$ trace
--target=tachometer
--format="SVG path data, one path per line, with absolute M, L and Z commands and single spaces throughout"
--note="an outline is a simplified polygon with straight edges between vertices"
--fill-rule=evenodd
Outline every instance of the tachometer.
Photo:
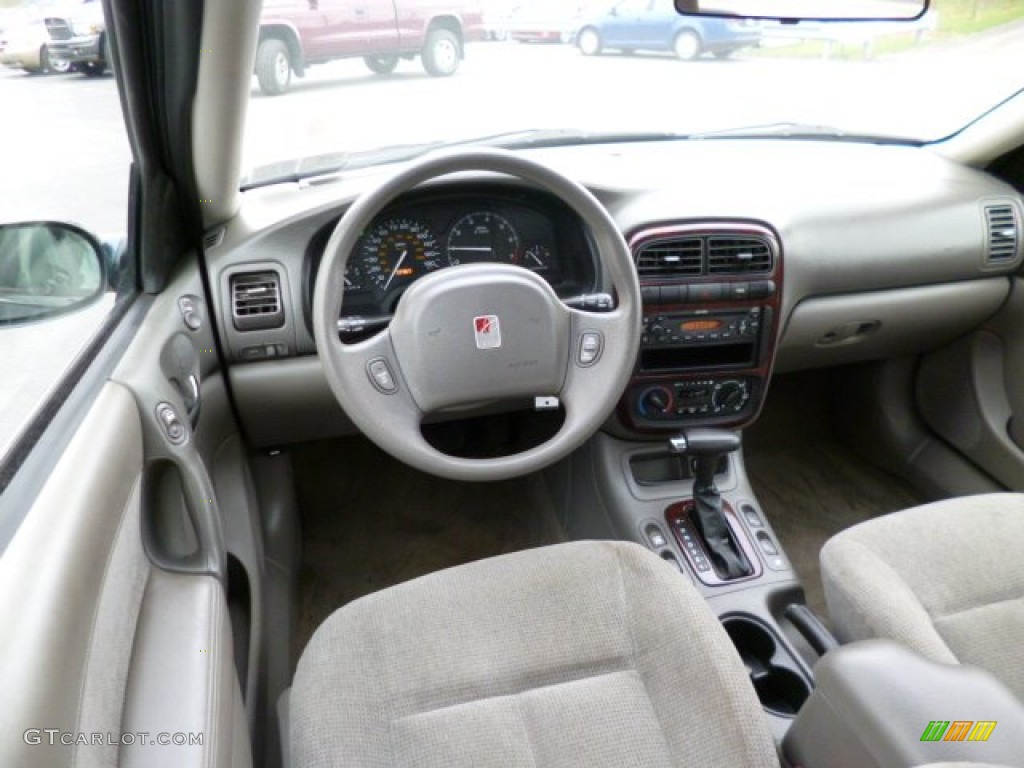
M 390 218 L 377 223 L 363 238 L 355 256 L 361 269 L 363 281 L 367 287 L 371 287 L 382 293 L 398 287 L 407 285 L 420 276 L 446 266 L 434 235 L 426 225 L 413 219 L 405 218 Z
M 507 219 L 500 215 L 488 212 L 475 212 L 467 215 L 457 221 L 450 231 L 447 246 L 448 261 L 452 266 L 478 262 L 496 262 L 513 263 L 518 261 L 519 239 L 517 232 Z

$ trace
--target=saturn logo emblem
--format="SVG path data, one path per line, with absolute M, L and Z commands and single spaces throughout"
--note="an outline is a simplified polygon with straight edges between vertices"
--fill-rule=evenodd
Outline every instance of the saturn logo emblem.
M 474 329 L 476 345 L 478 349 L 495 349 L 501 347 L 501 338 L 499 318 L 495 315 L 484 315 L 473 318 Z

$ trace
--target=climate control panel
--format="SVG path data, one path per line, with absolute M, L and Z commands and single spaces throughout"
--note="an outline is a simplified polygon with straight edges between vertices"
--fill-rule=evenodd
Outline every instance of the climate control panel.
M 757 379 L 753 377 L 738 376 L 690 379 L 641 384 L 632 388 L 630 394 L 634 414 L 640 422 L 679 422 L 691 418 L 705 421 L 718 417 L 730 420 L 742 415 L 752 403 L 752 398 L 756 395 Z

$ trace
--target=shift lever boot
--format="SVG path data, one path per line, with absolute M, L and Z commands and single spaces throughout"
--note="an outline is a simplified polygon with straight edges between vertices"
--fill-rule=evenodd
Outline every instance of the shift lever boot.
M 714 483 L 714 472 L 721 456 L 739 447 L 739 437 L 734 433 L 723 430 L 695 429 L 669 441 L 674 451 L 695 457 L 694 503 L 693 522 L 705 544 L 716 572 L 724 581 L 750 575 L 754 569 L 730 536 L 728 524 L 723 510 L 721 496 Z

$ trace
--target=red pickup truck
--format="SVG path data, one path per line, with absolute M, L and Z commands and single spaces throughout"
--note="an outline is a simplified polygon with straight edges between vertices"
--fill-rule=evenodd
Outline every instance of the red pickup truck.
M 260 28 L 255 70 L 262 92 L 276 95 L 287 90 L 293 73 L 301 78 L 310 65 L 341 58 L 362 57 L 371 71 L 380 74 L 392 73 L 401 58 L 411 59 L 420 55 L 425 71 L 434 76 L 449 76 L 456 71 L 464 54 L 464 43 L 485 38 L 480 0 L 264 0 Z

